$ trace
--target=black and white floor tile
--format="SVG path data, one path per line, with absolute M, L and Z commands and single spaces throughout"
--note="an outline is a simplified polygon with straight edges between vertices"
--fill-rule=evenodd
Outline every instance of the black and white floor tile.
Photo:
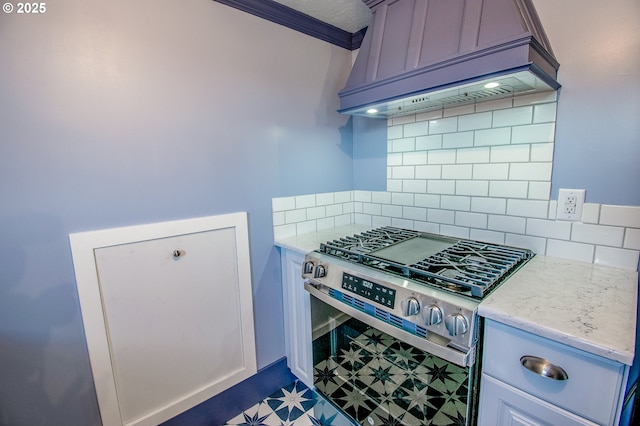
M 352 426 L 355 424 L 345 416 L 341 414 L 332 406 L 301 382 L 297 381 L 279 390 L 261 402 L 228 421 L 225 426 Z

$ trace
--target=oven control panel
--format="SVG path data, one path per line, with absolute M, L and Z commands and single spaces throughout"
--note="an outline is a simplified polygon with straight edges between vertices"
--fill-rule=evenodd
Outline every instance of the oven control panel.
M 346 290 L 392 309 L 395 307 L 395 298 L 396 294 L 395 290 L 350 274 L 345 272 L 344 271 L 342 281 L 342 289 Z

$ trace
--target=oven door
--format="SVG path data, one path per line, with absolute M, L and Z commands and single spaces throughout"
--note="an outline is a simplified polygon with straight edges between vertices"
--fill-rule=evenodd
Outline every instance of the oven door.
M 358 311 L 307 283 L 305 287 L 311 295 L 312 343 L 314 371 L 314 384 L 317 391 L 359 424 L 366 426 L 387 425 L 436 425 L 471 424 L 471 394 L 473 390 L 473 367 L 462 367 L 415 347 L 403 339 L 380 330 L 381 325 L 366 313 Z

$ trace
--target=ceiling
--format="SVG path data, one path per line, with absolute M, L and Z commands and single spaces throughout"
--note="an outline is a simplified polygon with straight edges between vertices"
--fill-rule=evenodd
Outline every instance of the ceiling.
M 324 22 L 341 29 L 350 33 L 355 33 L 368 26 L 371 18 L 371 13 L 368 7 L 360 0 L 274 0 L 276 2 Z

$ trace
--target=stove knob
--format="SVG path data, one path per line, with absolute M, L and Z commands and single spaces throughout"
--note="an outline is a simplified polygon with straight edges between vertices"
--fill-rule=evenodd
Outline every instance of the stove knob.
M 433 304 L 424 308 L 422 312 L 422 318 L 424 322 L 427 326 L 436 325 L 442 322 L 443 314 L 442 310 L 437 305 Z
M 465 334 L 469 328 L 469 324 L 467 319 L 463 315 L 458 313 L 459 314 L 452 314 L 447 316 L 445 320 L 445 325 L 448 331 L 451 336 L 455 336 Z
M 420 311 L 420 303 L 415 297 L 411 297 L 401 302 L 401 307 L 403 316 L 412 316 L 418 314 Z
M 310 261 L 306 261 L 303 265 L 303 274 L 308 274 L 312 273 L 314 265 L 314 263 Z
M 326 276 L 326 270 L 324 266 L 322 265 L 317 265 L 314 269 L 314 278 L 322 278 Z

